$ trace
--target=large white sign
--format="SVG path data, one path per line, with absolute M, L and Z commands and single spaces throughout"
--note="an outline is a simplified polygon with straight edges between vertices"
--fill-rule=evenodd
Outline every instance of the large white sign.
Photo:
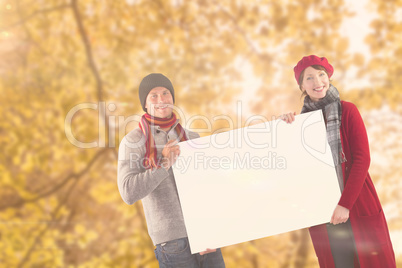
M 278 120 L 268 122 L 180 143 L 181 154 L 173 168 L 191 249 L 192 253 L 235 244 L 328 222 L 340 197 L 340 192 L 330 149 L 326 137 L 325 126 L 321 110 L 296 116 L 296 120 L 291 124 Z

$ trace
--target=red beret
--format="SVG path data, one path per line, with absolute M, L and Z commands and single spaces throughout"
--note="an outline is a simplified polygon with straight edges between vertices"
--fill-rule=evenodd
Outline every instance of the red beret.
M 322 66 L 326 69 L 329 78 L 331 77 L 334 71 L 332 65 L 328 63 L 328 61 L 325 57 L 321 57 L 321 58 L 314 55 L 309 55 L 311 56 L 306 56 L 301 59 L 294 68 L 295 77 L 298 84 L 299 84 L 299 80 L 301 72 L 308 67 L 314 65 L 318 65 Z

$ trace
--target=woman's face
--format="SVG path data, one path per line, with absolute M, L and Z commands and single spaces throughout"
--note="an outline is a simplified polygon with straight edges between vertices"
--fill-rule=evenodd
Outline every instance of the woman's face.
M 317 101 L 325 96 L 330 84 L 329 79 L 327 73 L 323 70 L 318 70 L 310 66 L 304 70 L 304 74 L 302 83 L 301 88 L 303 92 L 305 91 L 312 101 Z

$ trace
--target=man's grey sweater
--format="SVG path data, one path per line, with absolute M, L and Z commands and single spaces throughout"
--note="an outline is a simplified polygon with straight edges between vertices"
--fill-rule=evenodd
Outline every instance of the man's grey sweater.
M 154 244 L 154 245 L 181 238 L 187 237 L 184 221 L 173 173 L 171 167 L 168 171 L 164 168 L 152 169 L 145 169 L 142 163 L 146 150 L 145 143 L 146 141 L 141 129 L 137 128 L 130 132 L 124 137 L 119 146 L 118 169 L 118 187 L 123 200 L 130 205 L 141 199 L 142 201 L 148 228 L 148 232 Z M 174 129 L 178 123 L 178 119 L 176 123 L 169 132 L 160 130 L 159 126 L 151 126 L 151 132 L 154 138 L 157 149 L 157 157 L 160 158 L 164 146 L 169 140 L 178 139 L 178 135 Z M 192 139 L 200 137 L 197 133 L 185 130 L 188 139 Z

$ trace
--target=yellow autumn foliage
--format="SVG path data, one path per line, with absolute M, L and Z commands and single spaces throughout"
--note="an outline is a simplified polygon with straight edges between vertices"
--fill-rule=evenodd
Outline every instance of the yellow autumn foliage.
M 268 119 L 289 111 L 300 111 L 302 103 L 291 69 L 303 55 L 315 54 L 327 57 L 336 69 L 333 81 L 340 91 L 343 99 L 354 102 L 362 113 L 369 134 L 372 157 L 371 173 L 387 216 L 392 239 L 402 239 L 398 234 L 402 231 L 401 172 L 402 145 L 400 139 L 402 120 L 402 68 L 401 1 L 367 0 L 368 8 L 376 15 L 370 23 L 371 31 L 364 37 L 371 54 L 349 50 L 353 40 L 343 33 L 342 23 L 355 15 L 345 1 L 294 0 L 278 1 L 138 1 L 134 0 L 116 1 L 73 0 L 25 1 L 2 0 L 0 6 L 0 148 L 0 267 L 158 267 L 151 240 L 148 235 L 141 201 L 130 206 L 121 201 L 116 182 L 118 146 L 124 135 L 137 126 L 142 111 L 138 98 L 138 86 L 141 78 L 151 72 L 161 72 L 171 78 L 175 88 L 175 97 L 182 119 L 205 136 L 244 126 L 249 114 L 258 114 Z M 284 267 L 319 267 L 308 233 L 305 229 L 222 248 L 227 267 Z M 350 79 L 345 78 L 351 68 L 356 69 L 356 79 L 365 79 L 369 84 L 350 86 Z M 398 264 L 402 265 L 401 248 L 396 248 Z M 237 114 L 238 103 L 242 108 L 243 114 Z M 202 120 L 193 120 L 195 115 L 201 116 Z

